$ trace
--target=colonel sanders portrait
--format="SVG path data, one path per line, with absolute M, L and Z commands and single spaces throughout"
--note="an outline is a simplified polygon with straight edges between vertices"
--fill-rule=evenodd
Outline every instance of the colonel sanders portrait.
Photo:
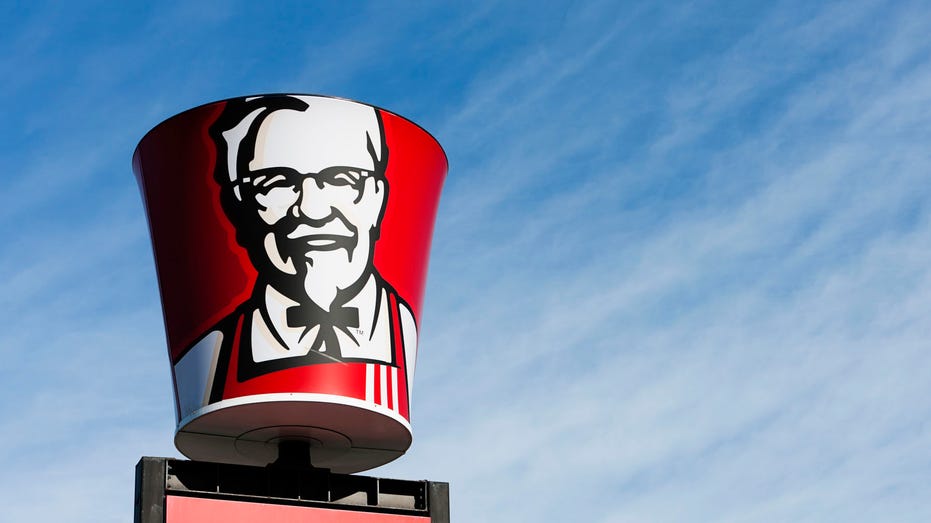
M 388 154 L 381 117 L 375 108 L 349 101 L 322 97 L 278 95 L 230 100 L 209 132 L 216 148 L 215 182 L 219 185 L 222 210 L 236 231 L 236 242 L 245 250 L 258 275 L 250 297 L 191 345 L 174 367 L 177 380 L 186 390 L 179 390 L 182 413 L 224 399 L 224 385 L 232 377 L 241 382 L 282 369 L 309 365 L 369 362 L 400 366 L 399 354 L 413 362 L 418 330 L 410 307 L 373 266 L 375 247 L 388 201 L 389 185 L 385 176 Z

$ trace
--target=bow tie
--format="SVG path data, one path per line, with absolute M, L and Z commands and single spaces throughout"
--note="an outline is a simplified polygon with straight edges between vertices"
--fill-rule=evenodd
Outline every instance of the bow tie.
M 303 339 L 306 334 L 315 327 L 319 326 L 319 332 L 310 350 L 315 351 L 324 350 L 329 356 L 342 357 L 336 333 L 337 329 L 341 330 L 351 338 L 355 339 L 347 329 L 359 327 L 359 315 L 358 308 L 352 307 L 337 307 L 327 311 L 315 305 L 300 305 L 291 307 L 286 310 L 286 319 L 288 326 L 304 328 L 298 340 Z

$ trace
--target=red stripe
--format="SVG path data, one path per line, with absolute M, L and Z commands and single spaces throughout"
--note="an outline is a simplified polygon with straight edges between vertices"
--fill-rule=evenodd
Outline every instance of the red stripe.
M 381 378 L 380 365 L 376 364 L 373 365 L 374 381 L 374 401 L 377 405 L 382 403 L 381 392 Z
M 409 412 L 409 401 L 407 387 L 407 363 L 405 357 L 403 334 L 401 327 L 399 305 L 395 293 L 389 293 L 391 321 L 393 327 L 392 332 L 392 342 L 395 349 L 395 361 L 398 368 L 398 402 L 397 411 L 401 416 L 410 421 Z
M 392 373 L 390 367 L 386 367 L 386 377 L 388 382 L 387 393 L 387 406 L 390 410 L 394 408 L 393 403 L 393 388 L 394 384 L 392 378 Z

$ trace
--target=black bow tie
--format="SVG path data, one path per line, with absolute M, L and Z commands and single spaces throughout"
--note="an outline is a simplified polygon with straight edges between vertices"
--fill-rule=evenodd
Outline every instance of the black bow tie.
M 289 327 L 299 327 L 304 329 L 300 336 L 299 341 L 311 330 L 315 327 L 320 327 L 317 337 L 310 350 L 319 352 L 325 343 L 326 354 L 337 358 L 342 357 L 336 333 L 337 328 L 354 339 L 348 329 L 359 327 L 359 315 L 358 308 L 352 307 L 337 307 L 327 311 L 315 305 L 300 305 L 287 308 L 286 313 L 286 320 Z

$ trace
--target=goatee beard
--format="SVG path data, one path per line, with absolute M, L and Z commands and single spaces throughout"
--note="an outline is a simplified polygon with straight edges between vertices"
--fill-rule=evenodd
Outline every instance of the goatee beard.
M 303 275 L 303 289 L 305 294 L 311 301 L 324 310 L 329 311 L 340 291 L 335 283 L 325 278 L 315 277 L 311 276 L 312 264 L 312 260 L 304 260 Z

